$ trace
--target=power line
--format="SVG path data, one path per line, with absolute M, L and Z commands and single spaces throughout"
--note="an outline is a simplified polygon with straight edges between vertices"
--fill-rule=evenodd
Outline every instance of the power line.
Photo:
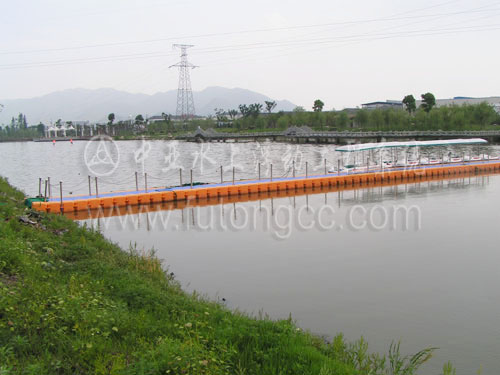
M 454 28 L 428 29 L 404 31 L 389 33 L 376 33 L 355 34 L 342 36 L 287 40 L 230 45 L 214 47 L 201 48 L 197 50 L 197 54 L 205 54 L 229 52 L 256 49 L 307 45 L 315 44 L 319 45 L 345 41 L 380 40 L 402 37 L 411 37 L 437 35 L 444 35 L 452 33 L 475 32 L 499 30 L 500 24 L 491 24 L 480 26 L 466 26 Z M 64 60 L 58 60 L 40 61 L 0 65 L 0 69 L 16 69 L 38 67 L 44 67 L 62 65 L 101 62 L 109 62 L 127 60 L 172 56 L 173 53 L 157 52 L 142 53 L 83 58 Z
M 433 14 L 419 15 L 388 17 L 377 18 L 353 21 L 344 21 L 315 24 L 293 26 L 244 30 L 218 33 L 213 33 L 184 36 L 171 37 L 132 41 L 115 42 L 77 46 L 54 48 L 13 51 L 6 51 L 0 52 L 0 55 L 29 54 L 30 53 L 56 52 L 63 51 L 116 46 L 162 42 L 176 40 L 214 37 L 266 32 L 284 31 L 334 26 L 351 25 L 391 21 L 397 21 L 432 17 L 460 15 L 465 14 L 488 12 L 495 9 L 480 9 L 476 10 L 470 10 Z

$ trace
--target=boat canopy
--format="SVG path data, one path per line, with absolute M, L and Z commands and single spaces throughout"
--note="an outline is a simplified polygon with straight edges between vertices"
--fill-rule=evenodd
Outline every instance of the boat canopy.
M 399 147 L 403 148 L 410 147 L 420 147 L 441 146 L 464 145 L 471 145 L 484 144 L 489 143 L 485 140 L 480 138 L 472 138 L 470 139 L 462 139 L 442 140 L 420 141 L 398 142 L 363 143 L 343 146 L 336 148 L 336 151 L 343 152 L 353 152 L 371 150 L 375 149 L 394 148 Z

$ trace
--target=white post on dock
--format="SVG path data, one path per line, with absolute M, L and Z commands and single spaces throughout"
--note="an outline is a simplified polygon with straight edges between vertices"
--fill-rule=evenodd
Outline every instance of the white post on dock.
M 60 181 L 60 210 L 62 214 L 63 211 L 63 202 L 62 187 L 62 181 Z
M 192 190 L 193 187 L 193 171 L 194 170 L 190 169 L 190 184 Z
M 144 175 L 145 183 L 145 190 L 146 194 L 148 191 L 147 178 L 147 174 L 145 171 Z
M 220 169 L 220 173 L 221 185 L 223 182 L 223 167 L 221 164 Z
M 180 185 L 182 188 L 183 183 L 182 182 L 182 168 L 179 168 Z
M 138 192 L 138 173 L 136 170 L 135 175 L 136 192 L 137 190 Z
M 91 177 L 92 176 L 88 175 L 88 182 L 89 192 L 89 196 L 93 195 L 91 193 Z
M 233 165 L 232 172 L 232 183 L 234 186 L 235 182 L 235 168 Z
M 95 180 L 96 196 L 97 198 L 98 196 L 98 178 L 96 175 Z
M 42 178 L 39 178 L 39 197 L 43 196 L 42 195 L 41 192 Z

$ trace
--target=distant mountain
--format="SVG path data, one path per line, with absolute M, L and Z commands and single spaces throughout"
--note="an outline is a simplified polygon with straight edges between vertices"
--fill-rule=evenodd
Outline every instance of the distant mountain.
M 70 89 L 51 93 L 43 96 L 26 99 L 12 99 L 0 100 L 4 107 L 0 115 L 0 124 L 9 124 L 12 117 L 16 117 L 20 112 L 26 115 L 29 125 L 35 124 L 41 121 L 45 123 L 55 122 L 59 118 L 65 121 L 89 120 L 93 122 L 102 122 L 107 121 L 107 114 L 114 112 L 117 120 L 123 120 L 141 114 L 145 117 L 166 113 L 175 114 L 177 90 L 158 93 L 152 95 L 142 94 L 135 94 L 108 88 L 94 90 L 86 89 Z M 239 88 L 209 87 L 201 91 L 193 93 L 197 115 L 205 115 L 214 114 L 214 108 L 237 109 L 240 104 L 264 103 L 264 100 L 274 100 L 259 93 Z M 277 104 L 275 111 L 290 111 L 297 106 L 286 100 L 276 100 Z

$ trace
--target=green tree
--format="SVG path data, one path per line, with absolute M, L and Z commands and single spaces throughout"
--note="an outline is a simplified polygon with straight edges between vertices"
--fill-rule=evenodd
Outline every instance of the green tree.
M 368 123 L 369 119 L 369 115 L 367 110 L 365 109 L 361 109 L 356 112 L 355 119 L 356 124 L 361 127 L 365 127 Z
M 230 109 L 232 110 L 228 110 L 227 112 L 230 117 L 233 122 L 238 114 L 238 111 L 234 109 Z
M 349 122 L 349 118 L 348 114 L 344 111 L 342 111 L 339 113 L 338 120 L 338 124 L 341 128 L 345 128 L 348 126 Z
M 135 118 L 135 123 L 138 124 L 142 124 L 144 121 L 144 119 L 142 115 L 140 114 L 138 114 Z
M 45 131 L 45 127 L 43 123 L 40 122 L 37 126 L 37 132 L 41 135 L 43 135 Z
M 255 104 L 250 104 L 248 108 L 249 108 L 250 115 L 255 118 L 258 117 L 263 107 L 263 105 L 259 103 L 253 103 Z
M 17 127 L 20 129 L 26 129 L 27 127 L 27 125 L 26 116 L 21 113 L 19 113 L 17 121 Z
M 217 120 L 218 124 L 222 123 L 227 122 L 226 111 L 222 109 L 218 108 L 215 108 L 214 110 Z
M 167 131 L 171 130 L 175 130 L 173 128 L 172 120 L 171 119 L 171 115 L 164 112 L 162 112 L 161 116 L 162 116 L 166 124 L 166 127 Z
M 426 111 L 427 113 L 431 111 L 431 109 L 435 106 L 436 102 L 435 97 L 432 93 L 429 92 L 421 95 L 423 101 L 420 107 Z
M 242 104 L 240 105 L 239 106 L 239 110 L 243 117 L 248 117 L 250 115 L 250 111 L 248 106 L 246 104 Z
M 411 113 L 415 112 L 416 108 L 416 101 L 413 95 L 408 95 L 403 98 L 402 102 L 405 106 L 407 111 L 411 114 Z
M 110 125 L 113 125 L 113 123 L 115 119 L 115 115 L 114 113 L 110 113 L 108 116 L 108 122 L 109 120 L 108 124 Z
M 265 101 L 266 109 L 267 112 L 270 113 L 271 113 L 274 108 L 276 107 L 277 103 L 274 101 Z
M 293 110 L 294 113 L 300 113 L 305 112 L 305 111 L 304 107 L 300 106 L 296 106 Z
M 315 112 L 322 112 L 324 105 L 324 101 L 323 103 L 320 99 L 316 99 L 318 100 L 315 100 L 312 108 L 314 111 Z

